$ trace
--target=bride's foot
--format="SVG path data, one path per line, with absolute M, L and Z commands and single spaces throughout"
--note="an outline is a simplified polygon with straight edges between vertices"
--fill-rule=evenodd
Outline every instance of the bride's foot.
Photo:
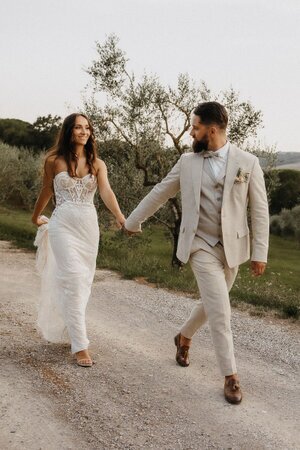
M 93 364 L 93 362 L 89 354 L 88 350 L 83 350 L 76 353 L 75 352 L 76 361 L 77 365 L 83 367 L 91 367 Z

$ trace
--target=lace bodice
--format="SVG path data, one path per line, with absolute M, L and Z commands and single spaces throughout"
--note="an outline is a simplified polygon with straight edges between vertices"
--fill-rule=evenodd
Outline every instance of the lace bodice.
M 93 204 L 93 199 L 97 186 L 97 180 L 94 175 L 88 174 L 81 178 L 72 178 L 66 171 L 62 171 L 57 174 L 54 178 L 54 189 L 56 201 L 56 207 L 57 207 L 66 202 L 70 202 L 78 204 Z

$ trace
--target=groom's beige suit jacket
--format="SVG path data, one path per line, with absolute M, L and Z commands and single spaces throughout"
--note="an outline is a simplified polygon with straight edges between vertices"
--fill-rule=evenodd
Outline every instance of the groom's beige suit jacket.
M 267 262 L 269 227 L 269 220 L 268 205 L 263 174 L 257 157 L 239 149 L 235 145 L 230 144 L 228 154 L 222 201 L 221 218 L 222 241 L 227 262 L 229 267 L 236 267 L 250 258 L 250 240 L 247 216 L 247 208 L 249 203 L 251 220 L 252 238 L 252 248 L 251 261 Z M 135 232 L 141 231 L 141 224 L 152 215 L 169 199 L 181 191 L 182 207 L 182 217 L 177 252 L 178 259 L 185 263 L 189 260 L 192 245 L 198 226 L 200 210 L 200 200 L 203 164 L 204 158 L 201 153 L 184 153 L 166 177 L 151 190 L 130 215 L 125 222 L 126 229 Z M 241 179 L 237 180 L 238 171 L 242 171 Z

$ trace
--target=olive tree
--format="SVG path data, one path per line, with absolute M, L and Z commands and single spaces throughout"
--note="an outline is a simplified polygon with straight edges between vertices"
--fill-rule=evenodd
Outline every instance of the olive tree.
M 136 190 L 134 198 L 136 204 L 143 197 L 145 188 L 153 186 L 166 175 L 182 153 L 189 151 L 189 145 L 187 133 L 190 127 L 191 113 L 197 104 L 204 101 L 216 100 L 224 104 L 229 113 L 230 119 L 228 133 L 230 141 L 242 146 L 247 146 L 249 138 L 254 138 L 262 122 L 262 113 L 254 108 L 251 103 L 239 100 L 239 94 L 231 88 L 214 95 L 204 81 L 195 82 L 188 74 L 179 74 L 175 86 L 164 85 L 155 74 L 138 76 L 128 68 L 128 59 L 124 51 L 120 48 L 117 36 L 111 34 L 104 43 L 96 42 L 96 57 L 87 71 L 91 78 L 92 93 L 85 101 L 85 111 L 94 121 L 98 138 L 103 142 L 114 139 L 124 141 L 132 153 L 132 173 L 143 175 L 139 179 L 140 188 Z M 176 257 L 176 253 L 181 217 L 180 197 L 176 196 L 168 201 L 166 207 L 161 209 L 154 217 L 169 229 L 173 238 L 173 251 L 172 264 L 180 267 L 181 263 Z

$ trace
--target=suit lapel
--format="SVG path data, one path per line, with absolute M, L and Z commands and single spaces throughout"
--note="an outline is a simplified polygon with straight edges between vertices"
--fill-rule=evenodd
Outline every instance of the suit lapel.
M 229 195 L 234 183 L 239 167 L 240 163 L 239 158 L 234 145 L 230 143 L 228 154 L 223 194 L 223 203 L 225 198 Z M 199 209 L 200 203 L 200 196 L 202 177 L 203 164 L 204 160 L 202 153 L 195 153 L 193 158 L 191 158 L 191 162 L 192 166 L 191 170 L 192 172 L 192 177 L 193 187 L 197 209 Z
M 191 158 L 192 168 L 192 180 L 197 210 L 199 210 L 200 200 L 200 195 L 202 176 L 203 162 L 204 158 L 201 154 L 195 153 L 193 158 Z
M 223 202 L 227 195 L 229 195 L 234 183 L 235 178 L 237 174 L 239 166 L 238 156 L 234 146 L 230 144 L 228 155 L 226 171 L 224 186 L 223 197 Z

